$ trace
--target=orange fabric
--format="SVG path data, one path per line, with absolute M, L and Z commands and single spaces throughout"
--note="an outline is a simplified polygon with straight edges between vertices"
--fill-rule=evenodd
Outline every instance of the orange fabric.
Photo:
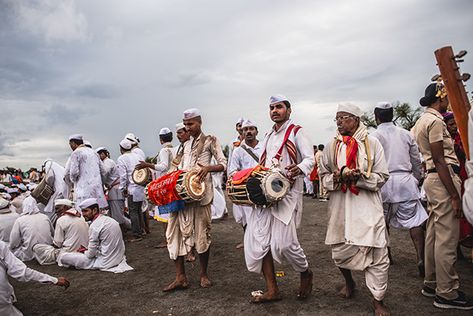
M 156 205 L 160 206 L 168 204 L 177 200 L 182 200 L 175 189 L 176 184 L 180 174 L 184 171 L 180 170 L 177 170 L 152 181 L 148 186 L 148 197 L 151 202 Z
M 358 150 L 358 144 L 355 138 L 350 136 L 343 136 L 343 143 L 345 143 L 347 148 L 346 149 L 346 167 L 351 170 L 357 169 L 356 168 L 356 162 Z M 353 194 L 358 195 L 359 191 L 360 190 L 356 187 L 355 183 L 349 183 L 347 184 L 343 183 L 341 187 L 342 190 L 345 194 L 348 188 Z
M 309 176 L 310 181 L 313 181 L 318 180 L 319 176 L 318 175 L 318 170 L 317 165 L 315 165 L 312 171 Z
M 258 165 L 253 168 L 252 168 L 241 170 L 235 173 L 232 178 L 232 184 L 237 185 L 244 183 L 250 177 L 254 171 L 268 170 L 268 168 L 266 168 L 260 165 Z

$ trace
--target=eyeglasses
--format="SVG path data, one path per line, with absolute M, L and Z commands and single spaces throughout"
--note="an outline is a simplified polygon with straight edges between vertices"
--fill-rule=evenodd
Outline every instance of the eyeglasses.
M 350 118 L 352 118 L 355 116 L 351 115 L 344 115 L 346 116 L 342 116 L 334 118 L 333 122 L 334 120 L 334 122 L 341 121 L 345 121 Z

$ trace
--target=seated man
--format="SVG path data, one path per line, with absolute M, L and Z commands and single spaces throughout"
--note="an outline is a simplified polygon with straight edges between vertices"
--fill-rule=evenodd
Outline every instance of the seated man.
M 15 257 L 4 242 L 0 241 L 0 315 L 23 315 L 13 304 L 16 300 L 12 286 L 9 282 L 7 274 L 11 277 L 23 282 L 27 282 L 32 280 L 43 283 L 47 283 L 65 287 L 66 289 L 70 285 L 69 281 L 63 277 L 56 278 L 46 274 L 44 274 L 29 268 L 20 260 Z
M 10 207 L 10 202 L 7 200 L 0 197 L 0 240 L 8 244 L 9 242 L 10 234 L 15 221 L 19 216 L 17 213 L 12 211 Z
M 117 221 L 110 217 L 100 213 L 98 203 L 95 198 L 90 198 L 81 202 L 79 206 L 85 219 L 92 222 L 89 228 L 89 239 L 87 248 L 80 248 L 79 252 L 69 253 L 61 253 L 57 260 L 59 265 L 67 267 L 72 266 L 78 269 L 99 269 L 102 271 L 107 271 L 117 273 L 128 271 L 133 269 L 126 263 L 125 250 L 121 229 Z
M 37 244 L 45 244 L 52 245 L 53 240 L 52 236 L 54 232 L 53 227 L 48 217 L 44 214 L 41 214 L 36 201 L 31 195 L 23 201 L 23 211 L 20 217 L 15 222 L 11 231 L 9 248 L 21 261 L 28 261 L 34 259 L 33 247 Z
M 81 214 L 73 207 L 73 202 L 67 199 L 57 199 L 54 203 L 56 213 L 58 218 L 56 224 L 53 241 L 53 245 L 38 244 L 33 247 L 35 258 L 42 265 L 54 264 L 59 254 L 63 252 L 74 252 L 88 244 L 88 226 Z

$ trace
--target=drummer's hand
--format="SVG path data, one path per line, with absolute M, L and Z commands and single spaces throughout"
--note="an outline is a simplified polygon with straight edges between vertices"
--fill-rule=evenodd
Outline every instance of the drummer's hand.
M 70 283 L 66 278 L 62 277 L 58 277 L 58 280 L 56 284 L 55 282 L 55 285 L 60 286 L 66 287 L 64 288 L 67 289 L 70 285 Z
M 204 181 L 206 177 L 209 172 L 209 166 L 203 166 L 199 164 L 197 165 L 201 168 L 200 169 L 197 175 L 200 182 L 202 182 Z
M 284 169 L 288 170 L 288 177 L 290 178 L 294 178 L 299 175 L 302 174 L 302 170 L 295 164 L 292 164 L 288 166 Z
M 339 170 L 335 170 L 333 173 L 333 182 L 335 183 L 339 183 L 340 181 L 340 172 Z
M 149 163 L 148 163 L 144 161 L 141 161 L 134 167 L 139 170 L 142 169 L 149 167 Z

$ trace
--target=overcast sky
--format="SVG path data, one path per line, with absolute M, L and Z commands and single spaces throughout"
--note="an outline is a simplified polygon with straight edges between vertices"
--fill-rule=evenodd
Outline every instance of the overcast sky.
M 159 149 L 157 133 L 163 127 L 173 128 L 181 119 L 183 109 L 199 107 L 203 113 L 204 131 L 216 135 L 224 145 L 235 137 L 234 122 L 241 116 L 254 120 L 259 126 L 261 138 L 272 125 L 268 115 L 268 100 L 271 94 L 285 94 L 293 105 L 293 118 L 305 128 L 314 144 L 326 143 L 334 133 L 335 125 L 332 120 L 338 103 L 348 101 L 356 103 L 366 111 L 371 111 L 375 103 L 382 100 L 407 102 L 416 105 L 432 75 L 438 73 L 433 50 L 451 44 L 456 52 L 462 49 L 470 51 L 461 67 L 464 72 L 473 72 L 473 1 L 406 0 L 308 1 L 244 0 L 208 1 L 152 0 L 146 1 L 0 0 L 0 166 L 39 167 L 45 158 L 50 157 L 64 164 L 70 152 L 67 139 L 70 134 L 80 133 L 96 147 L 105 146 L 111 150 L 112 158 L 117 159 L 119 142 L 127 132 L 132 132 L 141 138 L 141 146 L 147 155 L 154 156 Z

